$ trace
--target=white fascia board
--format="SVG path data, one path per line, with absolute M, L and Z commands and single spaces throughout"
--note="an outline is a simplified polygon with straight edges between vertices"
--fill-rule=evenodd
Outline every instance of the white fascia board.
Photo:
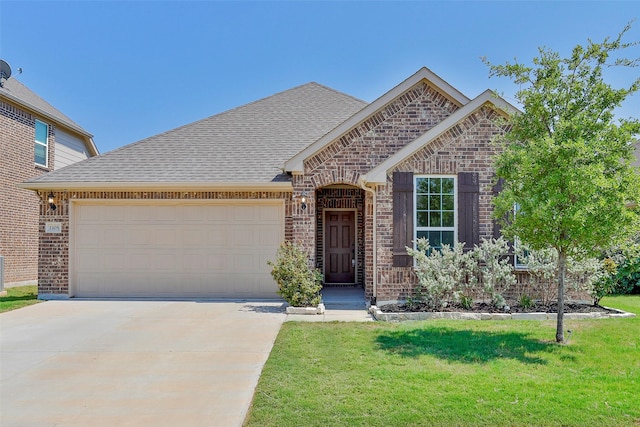
M 499 97 L 491 90 L 487 90 L 444 120 L 390 157 L 363 176 L 363 180 L 372 185 L 384 185 L 386 182 L 387 171 L 391 169 L 421 149 L 430 142 L 438 137 L 472 113 L 487 103 L 491 103 L 499 110 L 503 111 L 506 116 L 519 110 L 514 107 L 503 99 Z
M 292 184 L 288 182 L 260 183 L 234 182 L 219 182 L 215 183 L 207 182 L 169 182 L 165 183 L 153 182 L 24 182 L 26 183 L 15 184 L 20 188 L 31 190 L 49 191 L 74 190 L 99 191 L 103 190 L 114 191 L 244 191 L 264 191 L 293 192 Z
M 426 80 L 441 91 L 454 102 L 461 106 L 466 104 L 471 100 L 463 94 L 427 68 L 423 67 L 410 77 L 365 107 L 328 133 L 293 157 L 284 163 L 284 170 L 291 172 L 302 172 L 304 167 L 304 161 L 318 152 L 328 144 L 335 140 L 355 127 L 360 123 L 383 108 L 390 102 L 421 81 Z

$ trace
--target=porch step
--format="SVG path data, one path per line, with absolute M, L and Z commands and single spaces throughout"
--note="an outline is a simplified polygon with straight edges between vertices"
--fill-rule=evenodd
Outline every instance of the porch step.
M 321 290 L 322 300 L 327 310 L 366 310 L 366 303 L 364 295 L 364 289 L 355 287 L 326 287 Z

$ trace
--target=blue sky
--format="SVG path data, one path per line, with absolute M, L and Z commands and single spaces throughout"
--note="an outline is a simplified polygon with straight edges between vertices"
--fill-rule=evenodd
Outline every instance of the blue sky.
M 493 64 L 515 59 L 528 63 L 542 45 L 567 54 L 574 45 L 617 35 L 627 22 L 640 16 L 640 1 L 593 2 L 387 1 L 103 1 L 0 1 L 0 57 L 24 72 L 17 78 L 92 134 L 101 153 L 311 81 L 319 83 L 371 102 L 425 65 L 470 98 L 489 88 L 503 92 L 508 101 L 517 88 L 506 80 L 491 78 L 479 58 L 485 55 Z M 639 117 L 640 99 L 638 94 L 628 100 L 619 115 Z M 614 83 L 628 84 L 640 69 L 611 73 Z M 627 40 L 640 40 L 640 19 L 629 34 Z M 632 53 L 640 57 L 639 46 Z

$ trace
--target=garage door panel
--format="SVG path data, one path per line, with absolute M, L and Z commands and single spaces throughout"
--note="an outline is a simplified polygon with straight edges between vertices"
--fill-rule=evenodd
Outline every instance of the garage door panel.
M 277 286 L 271 277 L 267 261 L 274 259 L 278 247 L 284 236 L 284 216 L 282 203 L 262 203 L 228 202 L 223 203 L 179 204 L 139 205 L 114 202 L 99 204 L 78 204 L 72 217 L 74 256 L 73 261 L 76 295 L 95 297 L 155 297 L 277 297 Z
M 229 206 L 225 205 L 214 205 L 201 208 L 205 209 L 207 222 L 228 223 L 232 218 Z

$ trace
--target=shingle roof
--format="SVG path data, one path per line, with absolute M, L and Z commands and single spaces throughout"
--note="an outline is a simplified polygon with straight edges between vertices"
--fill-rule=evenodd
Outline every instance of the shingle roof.
M 27 108 L 43 114 L 54 120 L 83 135 L 90 138 L 92 135 L 71 119 L 39 96 L 15 78 L 10 78 L 3 82 L 3 86 L 0 89 L 0 98 L 4 97 Z
M 365 102 L 316 83 L 308 83 L 242 106 L 148 138 L 104 154 L 47 174 L 42 175 L 28 183 L 91 182 L 102 183 L 267 183 L 282 180 L 282 168 L 286 160 L 293 156 L 365 106 Z

